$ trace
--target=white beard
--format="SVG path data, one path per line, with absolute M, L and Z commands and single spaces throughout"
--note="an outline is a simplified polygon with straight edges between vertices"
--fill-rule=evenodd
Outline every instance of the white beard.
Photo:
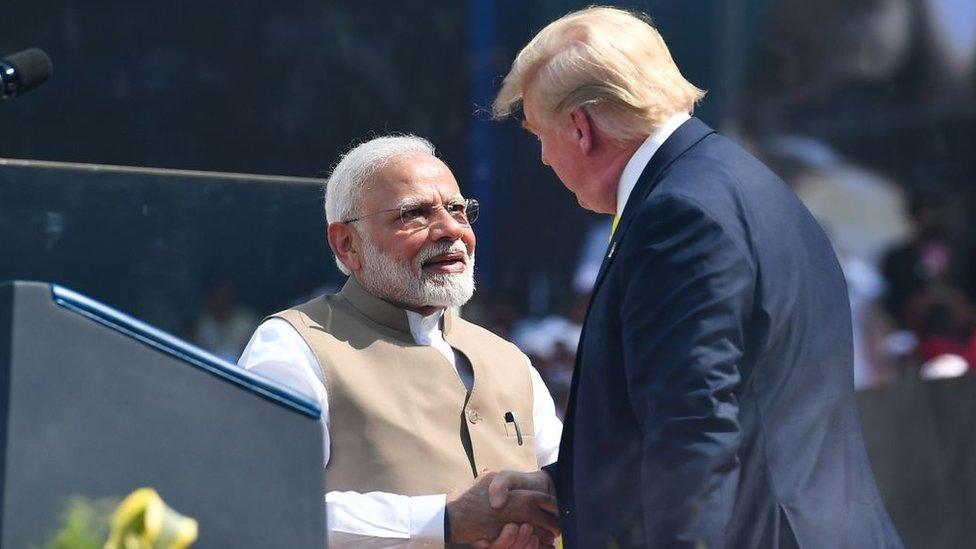
M 360 272 L 362 286 L 370 293 L 391 302 L 413 307 L 460 307 L 472 297 L 475 285 L 473 276 L 474 266 L 474 256 L 469 254 L 465 245 L 460 239 L 451 244 L 443 243 L 434 243 L 422 249 L 418 255 L 414 265 L 405 264 L 394 259 L 378 249 L 368 237 L 363 238 L 362 268 Z M 462 273 L 439 273 L 427 274 L 423 272 L 422 264 L 430 258 L 449 252 L 462 252 L 469 258 Z

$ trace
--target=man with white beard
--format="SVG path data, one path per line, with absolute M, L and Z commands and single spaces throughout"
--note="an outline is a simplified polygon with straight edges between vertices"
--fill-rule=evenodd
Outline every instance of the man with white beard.
M 533 471 L 556 461 L 561 428 L 551 396 L 527 357 L 510 343 L 459 317 L 457 309 L 472 297 L 475 239 L 471 226 L 477 215 L 478 202 L 462 197 L 455 178 L 428 141 L 414 136 L 379 137 L 354 147 L 339 160 L 325 186 L 328 241 L 340 270 L 349 277 L 339 294 L 322 296 L 267 318 L 255 331 L 238 364 L 316 398 L 322 409 L 329 537 L 331 546 L 434 546 L 446 543 L 474 543 L 496 547 L 549 547 L 558 531 L 555 502 L 547 494 L 524 491 L 503 510 L 492 510 L 486 491 L 495 470 Z

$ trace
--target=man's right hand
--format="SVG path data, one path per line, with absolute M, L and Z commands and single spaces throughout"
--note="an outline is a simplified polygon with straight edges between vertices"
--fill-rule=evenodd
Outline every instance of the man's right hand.
M 539 492 L 550 495 L 554 502 L 556 496 L 555 485 L 548 473 L 542 470 L 527 473 L 511 471 L 504 471 L 493 475 L 488 489 L 491 506 L 495 509 L 501 509 L 506 505 L 510 492 L 517 490 L 525 490 Z M 558 517 L 558 507 L 555 512 Z
M 559 535 L 558 508 L 552 491 L 533 489 L 537 486 L 546 487 L 536 482 L 526 482 L 511 476 L 520 474 L 508 472 L 498 474 L 489 472 L 480 475 L 473 485 L 463 492 L 449 494 L 447 498 L 447 510 L 451 533 L 450 543 L 477 543 L 481 546 L 516 547 L 533 547 L 535 542 L 542 546 L 551 545 L 555 537 Z M 496 492 L 505 487 L 504 501 L 498 505 L 492 505 L 501 497 L 489 498 L 489 486 L 496 485 Z M 531 536 L 526 536 L 526 523 L 533 528 Z M 484 545 L 486 539 L 498 542 Z M 501 482 L 492 482 L 499 476 Z

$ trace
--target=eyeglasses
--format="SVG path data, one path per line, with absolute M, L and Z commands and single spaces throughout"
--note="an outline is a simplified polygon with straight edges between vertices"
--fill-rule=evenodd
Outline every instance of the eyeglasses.
M 477 200 L 468 198 L 462 201 L 452 202 L 445 204 L 408 204 L 393 208 L 382 210 L 343 221 L 341 223 L 350 223 L 384 213 L 398 211 L 400 221 L 405 229 L 416 230 L 428 227 L 436 215 L 439 209 L 443 209 L 459 224 L 463 226 L 469 226 L 477 219 L 479 212 L 479 204 Z

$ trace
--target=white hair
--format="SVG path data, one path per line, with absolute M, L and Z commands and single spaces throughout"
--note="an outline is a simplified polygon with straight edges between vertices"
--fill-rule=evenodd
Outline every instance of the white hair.
M 414 135 L 390 135 L 375 138 L 355 146 L 343 155 L 334 167 L 325 184 L 324 206 L 327 224 L 344 221 L 363 214 L 359 210 L 363 192 L 367 183 L 377 172 L 385 167 L 394 159 L 405 154 L 418 153 L 435 156 L 435 148 L 428 140 Z M 347 275 L 352 273 L 336 256 L 335 261 L 340 271 Z

